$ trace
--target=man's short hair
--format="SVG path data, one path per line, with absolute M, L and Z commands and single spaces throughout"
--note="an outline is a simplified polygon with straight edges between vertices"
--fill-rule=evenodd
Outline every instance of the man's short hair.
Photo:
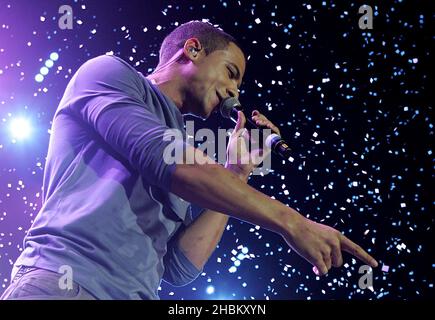
M 216 50 L 225 50 L 231 41 L 240 48 L 243 53 L 240 45 L 235 38 L 225 32 L 220 28 L 214 26 L 208 22 L 193 20 L 180 25 L 169 34 L 166 36 L 161 45 L 159 55 L 159 65 L 162 65 L 171 59 L 177 51 L 184 47 L 185 42 L 190 38 L 197 38 L 200 42 L 202 47 L 207 55 Z

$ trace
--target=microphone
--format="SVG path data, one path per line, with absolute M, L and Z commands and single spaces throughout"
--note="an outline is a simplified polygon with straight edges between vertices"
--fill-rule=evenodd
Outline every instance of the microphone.
M 272 133 L 267 136 L 265 142 L 266 146 L 272 150 L 272 152 L 280 156 L 286 160 L 292 162 L 291 150 L 287 143 L 276 133 Z M 236 113 L 239 111 L 243 111 L 243 108 L 240 103 L 238 99 L 234 97 L 227 97 L 221 101 L 220 106 L 220 113 L 222 117 L 230 119 L 234 122 L 237 123 L 238 114 Z M 249 129 L 260 129 L 260 133 L 264 133 L 261 126 L 257 126 L 257 124 L 252 121 L 250 117 L 246 117 L 246 121 L 245 128 Z M 264 139 L 260 139 L 261 142 Z

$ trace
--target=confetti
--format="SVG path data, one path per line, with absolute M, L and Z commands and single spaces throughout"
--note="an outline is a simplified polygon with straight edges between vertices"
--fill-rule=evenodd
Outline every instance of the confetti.
M 107 0 L 103 10 L 91 1 L 80 1 L 75 8 L 73 30 L 56 29 L 59 12 L 41 8 L 38 4 L 7 1 L 0 3 L 0 231 L 0 295 L 7 286 L 13 261 L 22 250 L 23 238 L 41 207 L 44 195 L 41 190 L 52 119 L 67 84 L 79 66 L 89 59 L 102 54 L 119 56 L 145 75 L 152 72 L 158 63 L 159 46 L 165 35 L 189 17 L 223 23 L 221 27 L 240 41 L 248 58 L 246 74 L 240 90 L 240 101 L 245 105 L 259 110 L 277 125 L 293 151 L 288 163 L 273 158 L 271 173 L 260 177 L 251 177 L 249 183 L 265 194 L 300 212 L 314 221 L 332 226 L 373 254 L 383 266 L 374 270 L 374 288 L 365 290 L 358 288 L 360 262 L 345 253 L 343 267 L 330 271 L 326 277 L 316 277 L 308 263 L 298 256 L 281 237 L 268 230 L 231 218 L 218 247 L 198 278 L 185 287 L 174 287 L 163 281 L 158 291 L 162 299 L 329 299 L 411 299 L 434 296 L 433 283 L 435 265 L 431 256 L 433 237 L 433 141 L 434 131 L 433 100 L 429 99 L 431 60 L 433 56 L 433 32 L 429 26 L 434 16 L 433 8 L 401 0 L 389 0 L 373 6 L 374 19 L 373 30 L 358 28 L 359 2 L 323 1 L 319 2 L 295 1 L 290 13 L 280 1 L 199 1 L 189 4 L 168 5 L 158 1 L 152 5 Z M 205 123 L 198 121 L 194 125 L 229 128 L 233 125 L 219 118 L 211 118 Z M 24 10 L 29 20 L 22 20 Z

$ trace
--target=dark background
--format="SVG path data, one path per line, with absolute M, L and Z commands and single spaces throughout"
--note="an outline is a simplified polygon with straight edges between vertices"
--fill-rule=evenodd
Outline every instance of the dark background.
M 110 51 L 129 62 L 146 75 L 158 64 L 158 50 L 163 37 L 180 24 L 192 20 L 210 19 L 240 41 L 248 59 L 240 100 L 248 108 L 261 110 L 276 124 L 293 149 L 295 162 L 285 165 L 275 157 L 272 163 L 273 172 L 264 177 L 251 177 L 249 184 L 296 209 L 313 220 L 334 226 L 374 255 L 381 264 L 374 272 L 374 291 L 358 289 L 360 262 L 345 254 L 345 265 L 321 278 L 315 277 L 310 265 L 289 249 L 280 236 L 232 218 L 221 242 L 200 276 L 188 286 L 175 288 L 163 282 L 160 293 L 162 299 L 410 299 L 433 298 L 435 261 L 433 253 L 434 200 L 433 113 L 433 80 L 434 10 L 429 5 L 430 1 L 382 1 L 382 5 L 359 1 L 32 1 L 0 1 L 0 293 L 7 287 L 12 265 L 22 248 L 23 237 L 41 206 L 42 177 L 52 118 L 69 79 L 84 61 Z M 18 116 L 26 116 L 33 125 L 30 139 L 13 142 L 9 132 L 10 123 Z M 364 4 L 372 5 L 374 13 L 373 30 L 360 30 L 358 8 Z M 58 8 L 65 4 L 73 6 L 74 30 L 60 30 Z M 35 76 L 51 52 L 58 52 L 59 59 L 41 84 L 35 81 Z M 204 122 L 195 118 L 195 127 L 230 128 L 233 124 L 214 115 Z M 248 257 L 243 257 L 235 273 L 229 271 L 242 248 L 248 248 Z

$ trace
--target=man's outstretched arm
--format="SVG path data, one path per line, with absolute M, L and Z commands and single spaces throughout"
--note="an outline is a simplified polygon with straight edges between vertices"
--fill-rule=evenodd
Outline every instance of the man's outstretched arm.
M 342 250 L 346 251 L 373 267 L 377 266 L 377 261 L 361 248 L 336 230 L 328 226 L 316 223 L 304 217 L 295 210 L 273 199 L 249 186 L 233 173 L 216 163 L 210 163 L 210 159 L 205 156 L 201 151 L 189 146 L 187 152 L 195 155 L 196 164 L 177 164 L 172 178 L 170 191 L 188 201 L 217 212 L 225 212 L 236 218 L 255 224 L 282 235 L 288 244 L 300 255 L 316 267 L 320 275 L 326 274 L 332 265 L 337 267 L 342 264 Z

